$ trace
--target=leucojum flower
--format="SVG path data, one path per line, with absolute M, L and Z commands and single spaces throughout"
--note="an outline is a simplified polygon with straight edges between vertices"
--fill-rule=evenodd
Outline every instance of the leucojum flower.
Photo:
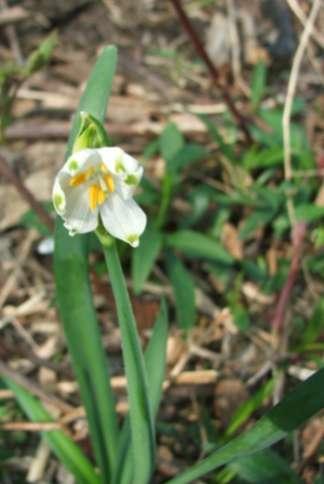
M 68 159 L 56 177 L 53 190 L 53 203 L 56 211 L 64 219 L 64 225 L 71 235 L 87 233 L 96 230 L 101 223 L 106 231 L 112 236 L 128 243 L 134 247 L 138 246 L 140 237 L 146 227 L 146 215 L 133 198 L 135 190 L 142 177 L 143 169 L 139 162 L 118 147 L 104 147 L 100 148 L 88 148 L 77 151 Z

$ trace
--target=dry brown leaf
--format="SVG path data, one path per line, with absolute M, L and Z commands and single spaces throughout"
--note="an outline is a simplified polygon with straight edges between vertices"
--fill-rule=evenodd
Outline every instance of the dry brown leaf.
M 234 258 L 238 260 L 242 260 L 243 256 L 243 246 L 242 241 L 239 237 L 239 233 L 236 227 L 229 223 L 225 223 L 223 227 L 221 238 L 223 244 L 228 251 Z

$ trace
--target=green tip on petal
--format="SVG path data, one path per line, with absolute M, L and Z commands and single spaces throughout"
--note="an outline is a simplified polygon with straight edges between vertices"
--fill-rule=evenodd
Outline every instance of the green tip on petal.
M 130 234 L 126 239 L 127 242 L 134 247 L 137 247 L 139 244 L 139 238 L 137 234 Z
M 78 169 L 79 165 L 77 161 L 75 160 L 71 160 L 68 165 L 68 169 L 72 171 L 76 171 Z
M 62 207 L 64 200 L 63 196 L 60 194 L 54 194 L 53 201 L 54 206 L 57 212 L 63 211 L 62 210 L 63 207 Z
M 138 181 L 138 178 L 134 175 L 130 174 L 125 178 L 124 182 L 129 185 L 137 185 Z
M 118 159 L 116 162 L 116 164 L 115 168 L 117 173 L 125 173 L 126 171 L 124 166 L 121 160 L 122 159 Z

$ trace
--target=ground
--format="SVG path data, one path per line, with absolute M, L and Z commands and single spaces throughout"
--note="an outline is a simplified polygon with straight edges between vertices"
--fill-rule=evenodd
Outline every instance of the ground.
M 152 482 L 163 482 L 206 454 L 215 441 L 230 437 L 225 431 L 248 428 L 299 381 L 303 381 L 320 365 L 323 346 L 323 269 L 321 261 L 323 242 L 323 109 L 321 49 L 324 43 L 319 27 L 324 14 L 321 8 L 299 73 L 291 127 L 293 150 L 293 176 L 288 178 L 283 163 L 281 121 L 292 60 L 304 26 L 285 1 L 187 1 L 182 3 L 217 69 L 219 80 L 236 106 L 255 141 L 251 144 L 229 112 L 228 102 L 195 51 L 169 2 L 153 0 L 127 1 L 27 1 L 14 3 L 15 20 L 1 22 L 1 61 L 21 63 L 55 29 L 59 40 L 47 64 L 21 82 L 18 74 L 10 79 L 12 91 L 17 87 L 10 113 L 3 110 L 7 120 L 0 155 L 10 167 L 0 181 L 0 241 L 1 373 L 16 380 L 49 405 L 58 423 L 91 455 L 87 426 L 55 304 L 50 236 L 53 213 L 49 204 L 54 177 L 63 162 L 70 121 L 91 68 L 102 45 L 116 44 L 120 54 L 106 126 L 115 143 L 142 161 L 152 190 L 159 192 L 168 164 L 167 155 L 169 139 L 182 133 L 185 158 L 164 225 L 165 237 L 187 230 L 208 234 L 226 256 L 204 256 L 173 241 L 161 251 L 140 294 L 135 295 L 130 252 L 124 251 L 123 261 L 143 344 L 147 341 L 163 294 L 170 303 L 170 332 L 168 340 L 165 390 L 159 415 L 157 471 Z M 0 407 L 3 423 L 0 439 L 2 483 L 31 482 L 62 483 L 74 482 L 38 436 L 43 424 L 30 424 L 15 404 L 14 395 L 2 385 Z M 121 417 L 127 410 L 119 336 L 111 290 L 102 269 L 102 256 L 95 249 L 91 255 L 91 279 L 105 346 L 112 362 L 112 384 L 118 396 L 118 411 Z M 313 483 L 322 465 L 323 416 L 319 415 L 292 436 L 292 441 L 277 447 L 276 451 L 306 483 Z M 195 313 L 183 315 L 173 300 L 179 286 L 168 261 L 170 248 L 195 287 L 196 307 Z M 285 206 L 289 184 L 298 218 L 292 238 Z M 25 186 L 51 215 L 40 222 L 35 214 L 35 202 L 28 200 L 20 184 Z M 149 190 L 138 194 L 153 221 L 159 214 L 159 206 L 146 202 Z M 240 422 L 236 411 L 246 401 L 253 407 Z M 185 317 L 193 319 L 194 328 L 184 333 Z M 310 2 L 299 2 L 302 14 L 307 18 Z M 217 126 L 216 135 L 201 114 Z M 226 482 L 220 474 L 214 479 L 200 482 Z M 5 1 L 1 2 L 0 21 L 7 9 Z M 167 138 L 166 125 L 172 136 Z

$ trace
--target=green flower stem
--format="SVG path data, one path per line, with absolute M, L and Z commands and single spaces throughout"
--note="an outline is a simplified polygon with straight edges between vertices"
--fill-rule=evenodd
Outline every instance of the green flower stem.
M 113 291 L 115 299 L 122 340 L 122 346 L 128 393 L 131 435 L 132 453 L 134 465 L 134 469 L 133 484 L 148 484 L 153 470 L 155 451 L 155 439 L 152 415 L 149 402 L 146 371 L 144 363 L 143 353 L 141 348 L 135 320 L 119 259 L 116 243 L 114 243 L 109 246 L 103 246 L 103 249 Z

